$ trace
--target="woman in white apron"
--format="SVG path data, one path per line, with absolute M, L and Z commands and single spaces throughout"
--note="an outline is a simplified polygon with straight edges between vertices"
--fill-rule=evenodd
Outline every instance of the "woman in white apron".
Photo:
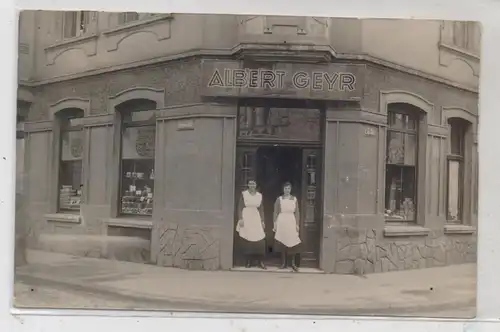
M 296 255 L 300 252 L 300 247 L 301 241 L 299 235 L 299 211 L 297 199 L 291 193 L 292 185 L 288 182 L 286 182 L 283 187 L 283 195 L 277 198 L 274 207 L 274 225 L 275 239 L 277 243 L 277 248 L 281 253 L 282 263 L 281 268 L 283 269 L 287 267 L 287 261 L 291 260 L 291 266 L 294 271 L 298 271 L 295 259 Z
M 246 257 L 246 267 L 251 267 L 255 260 L 261 269 L 266 269 L 263 259 L 265 254 L 265 226 L 263 218 L 262 195 L 256 189 L 257 185 L 253 179 L 248 182 L 248 189 L 242 192 L 239 200 L 238 209 L 238 221 L 236 229 L 243 242 L 243 251 Z

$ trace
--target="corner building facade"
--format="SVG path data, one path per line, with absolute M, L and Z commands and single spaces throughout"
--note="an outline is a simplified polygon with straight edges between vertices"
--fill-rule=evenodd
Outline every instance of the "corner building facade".
M 304 245 L 300 265 L 334 273 L 362 274 L 473 262 L 476 258 L 477 195 L 477 156 L 479 29 L 473 24 L 458 22 L 332 19 L 295 17 L 143 14 L 82 12 L 22 12 L 20 39 L 20 82 L 18 98 L 18 188 L 23 198 L 23 224 L 29 247 L 86 256 L 157 264 L 161 266 L 208 270 L 229 269 L 241 265 L 240 244 L 235 232 L 237 201 L 249 178 L 256 179 L 263 198 L 268 244 L 272 243 L 272 207 L 284 181 L 291 181 L 301 212 L 300 233 Z M 275 255 L 270 244 L 268 258 L 271 265 Z

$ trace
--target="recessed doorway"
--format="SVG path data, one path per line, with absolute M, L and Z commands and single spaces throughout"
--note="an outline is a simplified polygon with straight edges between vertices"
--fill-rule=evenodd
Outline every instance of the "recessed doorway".
M 321 177 L 321 158 L 320 149 L 297 146 L 290 146 L 275 144 L 262 145 L 256 146 L 243 146 L 237 148 L 237 182 L 236 195 L 240 195 L 242 190 L 246 190 L 247 179 L 251 178 L 257 180 L 258 190 L 262 192 L 266 239 L 266 251 L 265 264 L 271 266 L 280 266 L 280 253 L 275 250 L 273 226 L 274 218 L 274 204 L 277 198 L 282 194 L 283 184 L 289 181 L 292 185 L 292 194 L 297 197 L 299 203 L 300 219 L 300 235 L 302 242 L 302 253 L 296 257 L 299 266 L 317 268 L 319 264 L 319 254 L 321 227 L 321 199 L 320 195 Z M 245 265 L 245 257 L 241 254 L 239 237 L 235 232 L 234 257 L 234 266 L 241 266 Z
M 300 203 L 302 176 L 301 168 L 302 158 L 301 148 L 295 147 L 277 146 L 262 146 L 257 149 L 256 172 L 256 179 L 259 190 L 263 197 L 263 203 L 266 238 L 266 263 L 269 265 L 280 265 L 280 255 L 276 252 L 274 242 L 273 224 L 274 206 L 276 200 L 282 193 L 282 188 L 284 183 L 289 182 L 292 184 L 292 194 L 298 198 Z
M 242 191 L 247 189 L 248 179 L 256 179 L 259 191 L 263 194 L 263 203 L 267 251 L 265 260 L 268 266 L 280 265 L 280 254 L 276 252 L 274 242 L 273 222 L 275 200 L 282 194 L 283 184 L 289 181 L 292 185 L 292 194 L 298 198 L 300 215 L 300 237 L 302 241 L 300 257 L 296 257 L 300 267 L 319 268 L 319 252 L 322 229 L 322 154 L 324 119 L 323 105 L 305 100 L 242 100 L 238 108 L 237 146 L 236 153 L 235 195 L 236 201 L 235 207 L 234 242 L 233 252 L 234 266 L 245 266 L 246 259 L 242 252 L 241 239 L 235 230 L 236 226 L 238 209 L 237 205 Z

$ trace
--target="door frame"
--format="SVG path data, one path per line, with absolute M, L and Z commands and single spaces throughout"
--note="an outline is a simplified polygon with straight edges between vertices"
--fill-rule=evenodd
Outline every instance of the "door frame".
M 302 153 L 304 149 L 318 149 L 320 152 L 320 187 L 317 193 L 320 197 L 318 204 L 318 226 L 319 230 L 318 235 L 318 240 L 317 267 L 321 269 L 323 240 L 324 200 L 324 182 L 325 174 L 324 161 L 325 149 L 326 109 L 325 104 L 321 102 L 302 100 L 290 100 L 260 99 L 255 98 L 251 99 L 240 99 L 237 106 L 237 124 L 235 134 L 236 138 L 235 151 L 235 167 L 234 169 L 235 179 L 233 187 L 234 191 L 235 202 L 233 207 L 234 211 L 233 216 L 237 219 L 237 213 L 239 198 L 241 193 L 239 185 L 240 169 L 238 162 L 239 149 L 245 149 L 254 150 L 256 155 L 259 147 L 270 146 L 296 147 L 301 149 Z M 258 138 L 239 138 L 239 118 L 240 106 L 255 106 L 264 106 L 280 108 L 293 108 L 316 109 L 320 111 L 320 136 L 318 141 L 308 141 L 288 139 Z M 233 267 L 240 266 L 237 264 L 238 256 L 236 251 L 238 236 L 233 226 Z M 304 197 L 301 197 L 301 201 L 299 206 L 301 215 L 301 230 L 304 210 L 303 205 Z M 234 226 L 236 225 L 236 219 Z

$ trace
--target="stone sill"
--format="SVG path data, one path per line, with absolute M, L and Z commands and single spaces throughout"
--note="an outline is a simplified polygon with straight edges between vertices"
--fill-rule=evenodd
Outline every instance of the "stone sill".
M 446 224 L 444 227 L 444 233 L 447 234 L 472 234 L 476 232 L 476 228 L 472 226 L 468 225 L 458 224 Z
M 72 45 L 84 43 L 88 41 L 93 40 L 98 38 L 98 35 L 94 33 L 94 34 L 85 35 L 64 40 L 56 43 L 49 46 L 45 47 L 45 51 L 51 51 L 67 47 Z
M 129 30 L 133 30 L 139 27 L 141 27 L 153 24 L 161 21 L 173 19 L 173 15 L 171 14 L 167 14 L 163 15 L 157 15 L 150 18 L 149 19 L 139 20 L 118 26 L 119 27 L 112 28 L 102 32 L 105 36 L 118 34 Z
M 62 213 L 56 213 L 54 214 L 48 214 L 44 215 L 44 218 L 49 222 L 72 223 L 70 224 L 81 224 L 82 220 L 81 216 L 80 214 Z
M 153 227 L 153 222 L 150 220 L 131 219 L 125 218 L 114 218 L 105 220 L 107 226 L 117 227 L 132 228 L 148 229 L 152 229 Z
M 469 58 L 473 60 L 478 61 L 480 60 L 480 57 L 477 55 L 467 50 L 454 46 L 443 43 L 440 43 L 439 47 L 448 51 L 450 51 Z
M 390 226 L 385 226 L 384 231 L 384 237 L 403 237 L 422 236 L 426 236 L 430 233 L 430 229 L 421 226 L 403 225 L 388 225 Z

